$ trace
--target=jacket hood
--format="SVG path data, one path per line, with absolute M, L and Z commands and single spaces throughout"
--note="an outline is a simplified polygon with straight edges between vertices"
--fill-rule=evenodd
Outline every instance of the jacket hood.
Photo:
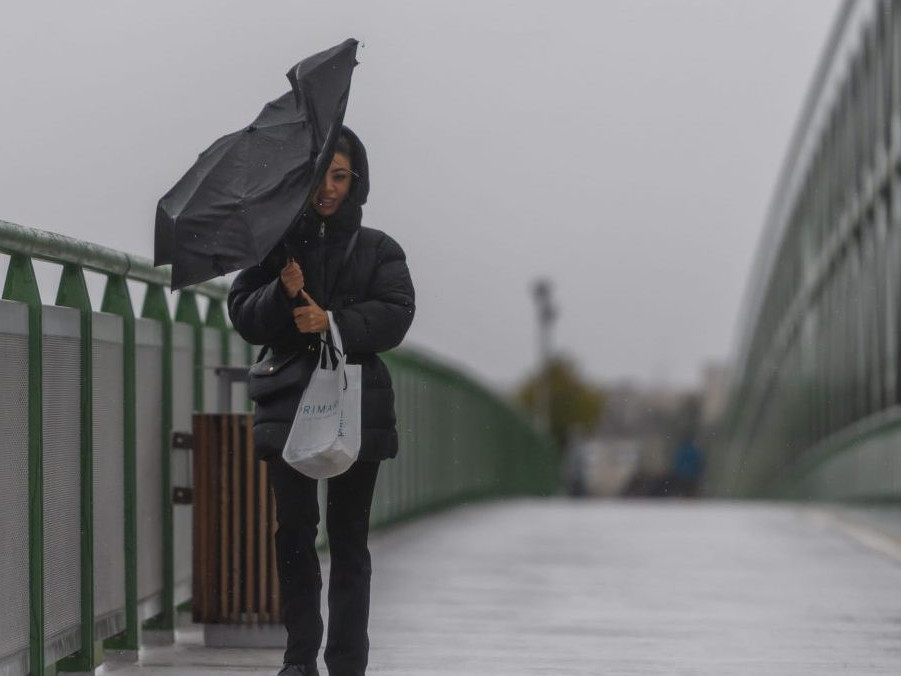
M 355 206 L 360 207 L 366 203 L 370 187 L 368 160 L 365 147 L 354 132 L 346 126 L 342 128 L 342 134 L 349 140 L 353 154 L 351 160 L 352 170 L 356 174 L 350 191 L 342 207 L 347 206 L 351 207 Z
M 370 186 L 368 161 L 365 148 L 360 140 L 353 131 L 346 127 L 342 127 L 342 134 L 346 136 L 351 146 L 352 152 L 351 165 L 354 175 L 351 188 L 345 200 L 336 212 L 330 216 L 324 218 L 318 214 L 312 204 L 308 205 L 301 219 L 301 232 L 305 240 L 313 237 L 318 231 L 320 223 L 325 223 L 328 231 L 337 234 L 347 235 L 360 227 L 362 220 L 362 207 L 367 201 Z
M 353 131 L 346 127 L 342 127 L 342 132 L 347 138 L 351 146 L 353 155 L 351 162 L 352 169 L 355 174 L 351 188 L 346 199 L 334 214 L 324 218 L 317 213 L 311 203 L 307 206 L 298 220 L 288 231 L 282 241 L 282 245 L 273 250 L 275 257 L 269 264 L 276 269 L 283 267 L 286 257 L 293 256 L 289 242 L 293 240 L 296 246 L 303 246 L 318 239 L 320 224 L 325 223 L 327 235 L 331 241 L 342 241 L 362 226 L 362 206 L 366 203 L 369 191 L 369 167 L 365 147 Z

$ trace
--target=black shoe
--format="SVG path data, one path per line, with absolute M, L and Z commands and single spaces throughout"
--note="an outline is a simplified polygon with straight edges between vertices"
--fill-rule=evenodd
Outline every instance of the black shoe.
M 307 666 L 296 664 L 285 664 L 282 669 L 278 672 L 278 676 L 319 676 L 317 665 Z

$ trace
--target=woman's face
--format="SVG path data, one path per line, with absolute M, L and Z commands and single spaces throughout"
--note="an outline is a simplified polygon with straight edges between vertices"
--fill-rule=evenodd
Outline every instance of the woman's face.
M 349 158 L 342 153 L 335 153 L 329 168 L 313 199 L 313 207 L 319 215 L 325 217 L 332 215 L 337 211 L 346 198 L 351 188 L 352 176 L 352 170 Z

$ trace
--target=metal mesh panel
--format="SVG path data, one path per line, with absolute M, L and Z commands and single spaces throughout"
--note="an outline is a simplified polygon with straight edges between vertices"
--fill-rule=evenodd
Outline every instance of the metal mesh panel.
M 159 323 L 148 320 L 136 320 L 136 405 L 138 413 L 136 417 L 137 489 L 137 552 L 138 598 L 143 601 L 163 590 L 162 525 L 161 425 L 162 411 L 162 330 Z
M 212 328 L 203 328 L 203 372 L 204 412 L 218 412 L 218 389 L 217 378 L 215 374 L 214 367 L 223 365 L 222 354 L 222 331 Z
M 186 583 L 192 580 L 192 554 L 193 512 L 191 506 L 177 505 L 173 508 L 174 514 L 174 545 L 175 551 L 174 574 L 176 583 Z M 179 601 L 185 599 L 175 599 Z
M 175 322 L 172 329 L 173 359 L 173 431 L 190 432 L 192 428 L 194 359 L 193 354 L 193 329 L 186 324 Z M 174 527 L 174 572 L 176 584 L 190 582 L 192 575 L 192 524 L 193 514 L 191 506 L 175 505 L 173 509 Z M 173 486 L 192 486 L 191 467 L 192 457 L 189 451 L 178 449 L 172 449 L 172 478 Z M 177 597 L 177 602 L 185 599 Z
M 45 633 L 51 643 L 63 633 L 80 627 L 80 531 L 80 440 L 80 393 L 81 357 L 79 312 L 65 308 L 46 307 L 44 311 L 43 368 L 43 442 L 44 582 Z M 51 330 L 64 335 L 46 335 L 51 324 L 55 325 Z
M 29 670 L 29 656 L 26 650 L 25 652 L 20 652 L 6 659 L 0 657 L 0 676 L 24 676 L 28 674 Z
M 124 559 L 124 460 L 123 455 L 124 417 L 123 354 L 122 343 L 99 339 L 100 332 L 109 334 L 114 325 L 120 327 L 118 332 L 121 337 L 121 318 L 107 315 L 94 315 L 93 368 L 93 423 L 94 457 L 93 472 L 94 510 L 95 618 L 102 618 L 114 611 L 124 608 L 125 598 Z
M 0 660 L 27 650 L 29 643 L 28 538 L 28 381 L 27 307 L 0 300 L 0 365 L 0 455 L 0 534 L 1 551 L 0 566 Z

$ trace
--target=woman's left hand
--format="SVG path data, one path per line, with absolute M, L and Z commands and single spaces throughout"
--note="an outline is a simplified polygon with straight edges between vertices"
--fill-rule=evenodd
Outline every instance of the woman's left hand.
M 294 322 L 299 332 L 304 333 L 318 333 L 327 330 L 329 325 L 327 313 L 314 301 L 304 289 L 300 289 L 300 294 L 307 302 L 308 306 L 294 307 L 293 312 Z

